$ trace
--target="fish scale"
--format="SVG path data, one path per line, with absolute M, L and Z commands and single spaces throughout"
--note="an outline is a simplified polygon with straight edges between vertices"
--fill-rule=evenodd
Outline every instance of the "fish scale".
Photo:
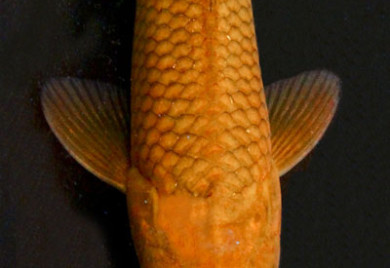
M 129 210 L 134 237 L 139 239 L 136 243 L 141 262 L 146 267 L 182 266 L 207 267 L 231 267 L 232 263 L 238 267 L 277 267 L 279 252 L 280 217 L 280 192 L 277 172 L 272 160 L 269 122 L 262 81 L 250 0 L 200 1 L 164 1 L 142 0 L 137 2 L 134 37 L 132 75 L 132 113 L 131 152 L 132 162 L 142 180 L 150 181 L 157 191 L 157 195 L 129 195 Z M 146 199 L 156 211 L 143 215 L 136 199 Z M 189 248 L 181 242 L 184 236 L 195 247 Z M 138 188 L 130 180 L 129 190 Z M 178 218 L 173 222 L 169 219 L 174 217 Z M 183 227 L 182 222 L 190 222 Z
M 133 52 L 131 100 L 131 113 L 128 98 L 120 89 L 100 82 L 70 78 L 51 79 L 46 83 L 41 97 L 44 115 L 54 133 L 73 157 L 99 178 L 126 193 L 133 239 L 141 267 L 277 267 L 279 262 L 281 214 L 281 202 L 279 177 L 299 162 L 315 145 L 322 136 L 335 112 L 339 98 L 340 79 L 327 70 L 305 72 L 289 79 L 277 82 L 263 89 L 250 0 L 201 0 L 195 1 L 173 0 L 138 0 L 137 4 Z M 269 111 L 265 101 L 266 92 Z
M 265 177 L 269 173 L 270 161 L 270 131 L 260 71 L 251 5 L 250 1 L 146 1 L 137 1 L 133 54 L 132 81 L 132 161 L 144 177 L 148 178 L 161 190 L 170 193 L 178 187 L 183 188 L 195 195 L 208 196 L 218 187 L 223 187 L 234 193 L 239 193 L 244 188 Z

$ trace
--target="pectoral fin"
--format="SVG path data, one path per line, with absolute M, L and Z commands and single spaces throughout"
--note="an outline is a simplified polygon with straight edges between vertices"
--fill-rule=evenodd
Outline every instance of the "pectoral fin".
M 44 86 L 41 99 L 45 117 L 51 128 L 64 147 L 80 164 L 99 178 L 122 191 L 126 189 L 125 174 L 130 166 L 129 145 L 130 141 L 129 130 L 129 96 L 123 91 L 108 84 L 72 78 L 50 79 Z
M 305 72 L 294 77 L 276 82 L 270 85 L 265 88 L 269 113 L 271 128 L 272 154 L 279 171 L 280 176 L 286 173 L 308 154 L 319 141 L 327 128 L 333 117 L 339 100 L 340 86 L 340 81 L 338 77 L 329 71 L 320 70 L 322 71 L 315 71 Z

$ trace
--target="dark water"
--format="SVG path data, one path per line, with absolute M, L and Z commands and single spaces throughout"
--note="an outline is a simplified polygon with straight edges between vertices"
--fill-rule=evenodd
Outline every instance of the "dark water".
M 96 179 L 71 159 L 54 137 L 43 119 L 39 103 L 39 82 L 48 77 L 68 75 L 102 80 L 117 84 L 125 89 L 129 88 L 131 40 L 134 6 L 133 1 L 23 0 L 0 0 L 0 267 L 138 267 L 131 243 L 124 196 Z M 390 2 L 386 0 L 359 1 L 261 0 L 254 2 L 254 8 L 263 75 L 266 84 L 310 69 L 325 68 L 337 73 L 343 81 L 342 99 L 334 122 L 304 167 L 291 174 L 283 199 L 283 214 L 281 267 L 390 267 L 390 175 L 389 160 L 390 85 L 389 81 L 390 67 L 389 31 L 390 27 Z

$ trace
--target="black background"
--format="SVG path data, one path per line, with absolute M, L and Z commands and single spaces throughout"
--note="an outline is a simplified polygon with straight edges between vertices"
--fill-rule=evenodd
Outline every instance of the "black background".
M 129 232 L 125 196 L 101 182 L 83 169 L 66 153 L 49 129 L 43 118 L 39 102 L 39 82 L 49 77 L 70 75 L 107 81 L 128 89 L 129 82 L 134 5 L 133 1 L 77 0 L 0 0 L 0 263 L 0 267 L 138 267 Z M 342 97 L 336 117 L 322 140 L 305 163 L 291 173 L 283 197 L 283 213 L 281 267 L 390 267 L 390 170 L 388 166 L 390 117 L 389 111 L 390 83 L 389 18 L 390 1 L 324 0 L 258 0 L 253 2 L 263 76 L 265 84 L 311 69 L 326 68 L 338 74 L 343 82 Z

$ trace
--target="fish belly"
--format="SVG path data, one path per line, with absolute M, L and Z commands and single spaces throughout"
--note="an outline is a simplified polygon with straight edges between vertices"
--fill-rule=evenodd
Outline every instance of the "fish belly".
M 137 0 L 132 65 L 131 112 L 131 155 L 133 168 L 130 172 L 128 184 L 128 204 L 133 237 L 142 267 L 277 267 L 279 256 L 280 216 L 281 212 L 279 178 L 271 156 L 270 128 L 261 75 L 251 4 L 251 0 L 185 0 Z

